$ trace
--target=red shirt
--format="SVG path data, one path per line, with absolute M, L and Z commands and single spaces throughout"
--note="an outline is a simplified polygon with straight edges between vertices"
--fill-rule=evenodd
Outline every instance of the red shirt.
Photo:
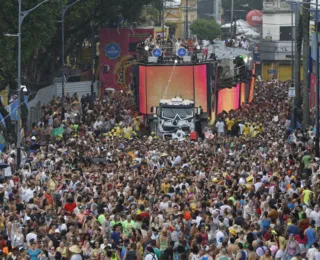
M 45 197 L 48 201 L 50 205 L 54 205 L 53 204 L 54 200 L 53 202 L 53 197 L 50 193 L 50 195 L 45 193 L 44 195 Z
M 66 203 L 64 207 L 65 211 L 69 212 L 67 213 L 72 213 L 76 207 L 76 203 L 74 202 L 72 203 Z
M 140 215 L 142 218 L 147 217 L 145 218 L 150 219 L 150 216 L 148 212 L 146 211 L 142 212 L 141 211 Z
M 299 244 L 303 244 L 306 245 L 308 241 L 307 239 L 307 235 L 306 237 L 305 235 L 303 239 L 301 239 L 300 234 L 298 234 L 294 236 L 294 238 Z

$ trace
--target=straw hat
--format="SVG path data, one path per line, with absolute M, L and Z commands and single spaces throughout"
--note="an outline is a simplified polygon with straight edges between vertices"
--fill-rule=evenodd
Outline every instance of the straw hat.
M 69 250 L 70 252 L 75 254 L 79 254 L 83 251 L 77 246 L 79 245 L 74 245 L 70 247 Z

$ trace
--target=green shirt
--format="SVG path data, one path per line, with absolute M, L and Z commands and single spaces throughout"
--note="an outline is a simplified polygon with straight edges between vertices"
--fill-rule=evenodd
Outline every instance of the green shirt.
M 102 214 L 98 216 L 98 221 L 100 224 L 101 226 L 104 220 L 105 220 L 105 216 Z
M 233 203 L 234 205 L 236 202 L 236 201 L 234 197 L 231 197 L 227 200 L 231 200 Z
M 126 234 L 129 234 L 127 233 L 131 232 L 132 229 L 136 227 L 136 225 L 134 221 L 132 219 L 129 223 L 126 219 L 126 221 L 122 222 L 123 227 Z
M 161 250 L 155 247 L 153 247 L 154 252 L 158 259 L 160 259 L 162 252 L 160 251 Z
M 113 221 L 115 220 L 111 221 L 110 226 L 111 224 L 111 228 L 112 227 L 122 222 L 120 221 Z
M 309 155 L 304 155 L 302 158 L 302 162 L 304 165 L 304 169 L 308 169 L 310 168 L 311 160 L 311 156 Z

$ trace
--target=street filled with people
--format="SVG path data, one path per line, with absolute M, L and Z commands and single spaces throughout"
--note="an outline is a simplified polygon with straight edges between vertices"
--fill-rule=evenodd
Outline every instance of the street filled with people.
M 199 140 L 164 140 L 149 132 L 145 126 L 144 117 L 136 112 L 133 97 L 128 93 L 110 91 L 102 98 L 87 96 L 67 95 L 65 102 L 65 116 L 61 117 L 61 97 L 54 98 L 49 104 L 42 107 L 42 120 L 33 124 L 30 132 L 26 133 L 26 155 L 21 170 L 16 164 L 16 150 L 12 149 L 2 154 L 2 160 L 10 166 L 2 170 L 0 190 L 0 259 L 53 259 L 176 260 L 223 260 L 320 259 L 319 235 L 320 230 L 319 185 L 319 158 L 314 157 L 314 128 L 291 131 L 290 113 L 290 101 L 288 97 L 289 82 L 257 82 L 252 103 L 243 105 L 239 110 L 221 113 Z

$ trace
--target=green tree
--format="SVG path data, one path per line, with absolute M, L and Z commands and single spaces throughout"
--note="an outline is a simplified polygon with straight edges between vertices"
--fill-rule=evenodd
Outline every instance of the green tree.
M 61 76 L 61 19 L 62 7 L 73 2 L 75 0 L 56 0 L 45 3 L 28 15 L 25 19 L 22 25 L 22 84 L 28 86 L 28 89 L 35 91 L 52 83 L 54 76 Z M 94 29 L 94 35 L 98 35 L 101 27 L 108 26 L 112 17 L 119 15 L 123 16 L 126 24 L 131 24 L 140 18 L 143 7 L 149 5 L 152 0 L 82 0 L 69 9 L 65 17 L 65 58 L 80 49 L 83 42 L 92 39 L 92 25 Z M 17 37 L 7 37 L 3 34 L 17 34 L 18 30 L 18 0 L 6 0 L 1 2 L 0 19 L 0 90 L 9 85 L 11 90 L 17 89 Z M 22 0 L 22 10 L 29 10 L 38 4 L 41 0 Z M 0 113 L 5 118 L 5 109 L 3 108 Z
M 28 15 L 25 19 L 22 26 L 22 84 L 26 84 L 30 88 L 34 90 L 50 85 L 54 76 L 59 76 L 61 69 L 61 14 L 62 6 L 73 2 L 75 0 L 56 0 L 45 3 Z M 92 21 L 94 28 L 94 32 L 97 36 L 101 27 L 107 26 L 112 17 L 119 15 L 123 16 L 127 24 L 137 21 L 141 15 L 143 7 L 148 5 L 154 0 L 83 0 L 70 8 L 66 14 L 65 19 L 65 56 L 69 56 L 72 53 L 81 48 L 82 43 L 86 40 L 91 40 L 92 36 Z M 8 0 L 1 4 L 0 19 L 0 39 L 0 87 L 5 87 L 8 83 L 11 88 L 16 88 L 17 68 L 17 37 L 5 37 L 3 33 L 16 34 L 18 30 L 18 1 L 14 0 Z M 24 0 L 22 3 L 22 10 L 27 10 L 33 7 L 41 1 L 38 0 Z
M 220 34 L 220 27 L 214 20 L 198 19 L 191 24 L 190 28 L 191 32 L 201 39 L 204 39 L 213 40 L 219 36 Z
M 167 14 L 165 14 L 166 12 L 166 4 L 169 4 L 174 2 L 174 0 L 150 0 L 148 5 L 145 5 L 142 9 L 142 13 L 141 20 L 139 21 L 146 23 L 147 21 L 151 21 L 153 22 L 155 26 L 160 26 L 162 25 L 162 21 L 166 19 Z

